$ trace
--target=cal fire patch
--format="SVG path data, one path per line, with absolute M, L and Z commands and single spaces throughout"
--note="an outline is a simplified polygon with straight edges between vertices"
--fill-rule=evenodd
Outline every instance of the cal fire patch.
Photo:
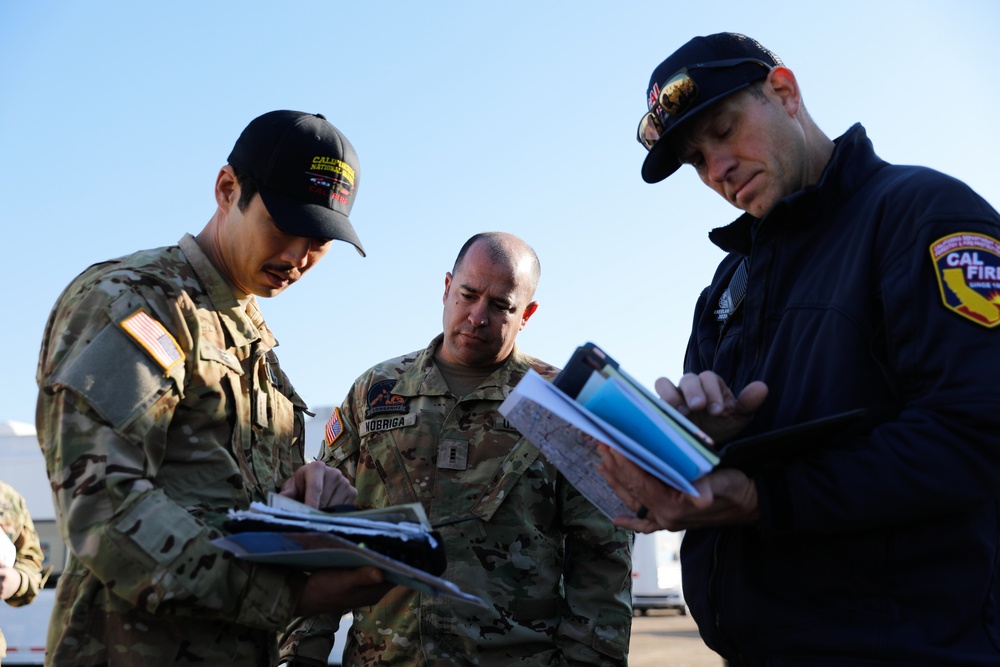
M 934 265 L 944 305 L 965 318 L 990 328 L 1000 325 L 1000 242 L 991 237 L 976 233 L 956 233 L 937 240 L 929 248 Z

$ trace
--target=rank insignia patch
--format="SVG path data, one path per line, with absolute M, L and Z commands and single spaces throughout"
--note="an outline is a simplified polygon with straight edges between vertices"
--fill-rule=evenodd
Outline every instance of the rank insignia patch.
M 161 323 L 154 319 L 143 310 L 139 310 L 119 322 L 119 326 L 144 349 L 148 352 L 153 359 L 162 367 L 165 373 L 169 373 L 174 366 L 184 361 L 185 355 L 174 338 Z
M 344 428 L 339 409 L 335 407 L 325 427 L 325 437 L 327 446 L 332 446 L 339 436 L 344 432 Z
M 392 390 L 396 384 L 396 380 L 384 380 L 374 384 L 367 393 L 367 407 L 365 419 L 370 419 L 377 415 L 387 413 L 407 413 L 409 409 L 409 398 L 392 394 Z
M 936 241 L 929 248 L 941 292 L 942 299 L 945 306 L 969 320 L 990 328 L 1000 325 L 1000 241 L 985 235 L 971 232 L 951 234 Z

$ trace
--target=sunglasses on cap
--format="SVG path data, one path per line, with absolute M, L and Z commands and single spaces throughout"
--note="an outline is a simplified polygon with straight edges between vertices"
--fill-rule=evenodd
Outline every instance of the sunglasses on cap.
M 637 139 L 647 150 L 651 150 L 664 133 L 664 127 L 660 116 L 673 117 L 680 117 L 693 107 L 698 97 L 698 86 L 689 73 L 693 69 L 717 69 L 731 67 L 747 63 L 755 63 L 769 70 L 771 66 L 760 60 L 753 58 L 739 58 L 701 63 L 680 69 L 666 81 L 657 93 L 653 92 L 656 96 L 650 109 L 641 119 L 637 131 Z

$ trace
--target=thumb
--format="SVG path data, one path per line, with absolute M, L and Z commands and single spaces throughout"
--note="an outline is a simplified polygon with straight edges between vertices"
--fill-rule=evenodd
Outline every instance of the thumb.
M 297 485 L 295 476 L 294 475 L 285 480 L 280 489 L 280 495 L 295 499 L 300 496 L 297 490 Z
M 374 567 L 363 567 L 358 569 L 354 572 L 356 585 L 361 586 L 369 586 L 383 583 L 385 579 L 385 575 L 381 569 Z
M 740 393 L 737 399 L 738 409 L 745 414 L 754 414 L 764 402 L 767 397 L 769 391 L 767 385 L 761 381 L 754 381 L 747 385 Z

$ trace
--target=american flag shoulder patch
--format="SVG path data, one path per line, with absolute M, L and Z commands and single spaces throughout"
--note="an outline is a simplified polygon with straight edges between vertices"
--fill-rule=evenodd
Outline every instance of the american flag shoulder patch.
M 165 373 L 169 373 L 172 368 L 184 361 L 185 355 L 174 338 L 159 321 L 153 318 L 145 310 L 139 310 L 119 322 L 119 326 L 141 346 L 163 369 Z
M 343 423 L 341 419 L 339 408 L 335 407 L 325 427 L 325 437 L 327 446 L 331 446 L 344 431 Z

